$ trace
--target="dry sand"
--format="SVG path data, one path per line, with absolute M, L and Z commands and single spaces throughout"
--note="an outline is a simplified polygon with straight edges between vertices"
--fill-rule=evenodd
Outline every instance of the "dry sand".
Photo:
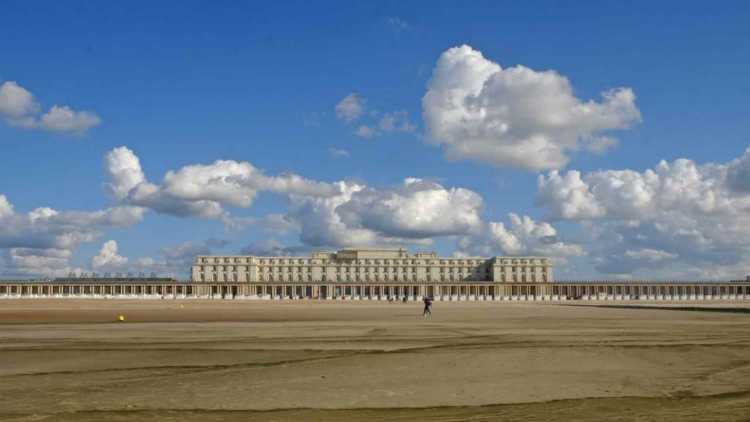
M 51 300 L 0 300 L 0 420 L 155 421 L 348 421 L 381 420 L 404 421 L 577 420 L 750 421 L 750 309 L 731 305 L 693 305 L 667 309 L 536 304 L 436 303 L 432 319 L 422 319 L 420 304 L 334 302 Z M 118 314 L 126 315 L 126 322 L 115 322 Z

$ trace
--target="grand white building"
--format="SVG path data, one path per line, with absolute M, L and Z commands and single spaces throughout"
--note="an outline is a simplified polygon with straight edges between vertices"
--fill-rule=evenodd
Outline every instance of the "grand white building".
M 543 257 L 472 257 L 456 258 L 440 257 L 434 252 L 409 254 L 405 249 L 345 249 L 335 252 L 314 252 L 310 257 L 248 256 L 197 256 L 191 268 L 191 280 L 183 281 L 170 278 L 138 277 L 116 278 L 78 277 L 49 280 L 0 280 L 0 298 L 72 298 L 85 297 L 108 298 L 289 299 L 418 300 L 424 297 L 450 301 L 583 300 L 750 300 L 750 277 L 744 280 L 702 281 L 605 280 L 595 281 L 553 280 L 551 259 Z
M 549 258 L 529 256 L 519 257 L 469 257 L 457 258 L 439 257 L 435 252 L 420 252 L 413 254 L 404 249 L 345 249 L 335 252 L 314 252 L 310 257 L 248 256 L 197 256 L 192 267 L 191 282 L 229 283 L 345 283 L 367 284 L 372 283 L 424 283 L 431 284 L 468 282 L 473 283 L 546 283 L 552 281 L 552 265 Z

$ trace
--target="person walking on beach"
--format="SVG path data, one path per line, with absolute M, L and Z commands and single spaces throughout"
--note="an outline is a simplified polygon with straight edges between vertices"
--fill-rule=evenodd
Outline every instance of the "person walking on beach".
M 425 317 L 428 315 L 432 316 L 431 315 L 432 298 L 426 296 L 423 300 L 424 304 L 423 317 Z

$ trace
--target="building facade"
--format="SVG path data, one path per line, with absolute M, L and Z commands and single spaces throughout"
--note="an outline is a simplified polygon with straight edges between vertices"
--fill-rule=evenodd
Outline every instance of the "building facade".
M 0 280 L 0 298 L 46 298 L 229 299 L 323 299 L 350 300 L 418 300 L 428 296 L 441 301 L 555 301 L 578 300 L 645 300 L 649 301 L 674 300 L 750 300 L 750 277 L 744 280 L 707 281 L 611 281 L 553 281 L 552 261 L 545 257 L 489 257 L 446 258 L 431 252 L 410 253 L 404 249 L 344 249 L 334 252 L 315 252 L 307 257 L 218 256 L 197 256 L 191 268 L 191 279 L 183 281 L 170 278 L 140 277 L 114 278 L 72 277 L 49 280 Z
M 315 252 L 309 257 L 216 256 L 197 256 L 191 268 L 191 282 L 244 283 L 369 283 L 396 282 L 419 283 L 485 282 L 518 283 L 546 283 L 552 281 L 552 265 L 548 257 L 497 257 L 487 258 L 479 257 L 455 258 L 439 257 L 435 252 L 423 252 L 411 254 L 405 249 L 345 249 L 335 252 Z

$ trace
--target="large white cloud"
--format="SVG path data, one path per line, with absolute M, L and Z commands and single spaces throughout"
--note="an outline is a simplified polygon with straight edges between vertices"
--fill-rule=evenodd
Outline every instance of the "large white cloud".
M 501 255 L 527 255 L 546 256 L 556 258 L 558 265 L 566 262 L 567 258 L 582 256 L 586 254 L 581 245 L 563 240 L 556 229 L 549 223 L 535 220 L 528 216 L 520 216 L 514 213 L 508 214 L 509 224 L 493 221 L 482 223 L 481 229 L 476 231 L 471 235 L 461 237 L 458 241 L 458 247 L 457 254 L 462 255 L 484 256 Z
M 168 171 L 165 176 L 160 190 L 161 194 L 190 201 L 200 201 L 205 200 L 240 207 L 246 207 L 251 204 L 257 193 L 257 187 L 250 183 L 253 178 L 260 178 L 264 176 L 249 163 L 230 160 L 218 160 L 211 164 L 205 165 L 199 164 L 186 166 L 176 171 Z
M 63 133 L 82 134 L 101 123 L 101 119 L 97 114 L 87 111 L 77 111 L 66 105 L 54 105 L 46 112 L 41 115 L 41 108 L 32 93 L 13 81 L 6 81 L 0 85 L 0 115 L 11 125 L 29 128 L 39 128 L 51 131 Z
M 127 198 L 131 191 L 138 186 L 147 181 L 142 170 L 139 158 L 127 147 L 122 146 L 114 149 L 106 155 L 104 165 L 109 177 L 110 182 L 106 185 L 109 191 L 116 199 L 121 200 Z
M 249 207 L 259 191 L 267 191 L 287 194 L 294 193 L 315 196 L 325 196 L 334 194 L 336 189 L 327 183 L 312 181 L 293 174 L 284 174 L 277 176 L 267 176 L 248 162 L 241 162 L 230 160 L 219 160 L 209 164 L 197 164 L 185 166 L 178 170 L 167 172 L 161 185 L 148 182 L 142 170 L 139 159 L 133 151 L 123 146 L 114 149 L 108 153 L 105 159 L 105 166 L 110 182 L 106 185 L 113 197 L 123 203 L 149 208 L 161 213 L 184 217 L 221 218 L 228 217 L 223 206 Z
M 408 177 L 400 186 L 379 189 L 360 183 L 345 181 L 335 183 L 339 193 L 329 196 L 290 195 L 290 210 L 284 219 L 288 224 L 285 229 L 293 228 L 299 231 L 300 239 L 305 245 L 323 247 L 406 245 L 412 244 L 429 245 L 435 238 L 469 234 L 481 225 L 480 215 L 482 200 L 475 192 L 461 188 L 446 188 L 436 183 Z
M 377 188 L 360 182 L 344 181 L 329 183 L 307 179 L 293 174 L 267 176 L 248 162 L 222 160 L 209 164 L 191 164 L 174 171 L 168 171 L 160 185 L 149 182 L 142 171 L 139 158 L 125 146 L 111 151 L 104 160 L 109 180 L 107 187 L 112 196 L 121 203 L 152 209 L 158 212 L 180 216 L 220 218 L 234 231 L 250 226 L 260 227 L 269 235 L 298 234 L 303 246 L 326 247 L 393 245 L 428 245 L 438 238 L 453 238 L 461 236 L 473 236 L 480 238 L 484 230 L 503 230 L 495 223 L 485 222 L 482 217 L 483 198 L 476 192 L 461 187 L 445 187 L 437 183 L 416 178 L 407 178 L 400 186 Z M 224 206 L 249 207 L 259 192 L 273 192 L 285 195 L 289 201 L 288 211 L 283 214 L 272 214 L 264 218 L 231 216 Z M 499 242 L 485 242 L 485 251 L 489 253 L 551 250 L 557 243 L 542 239 L 537 241 L 523 240 L 527 247 L 512 249 Z M 536 223 L 540 227 L 525 235 L 529 240 L 542 231 L 555 231 L 547 223 Z M 528 224 L 518 224 L 517 230 Z
M 662 160 L 655 168 L 641 172 L 632 170 L 608 170 L 591 172 L 583 176 L 577 171 L 570 171 L 562 175 L 555 171 L 539 176 L 537 201 L 552 211 L 554 217 L 577 220 L 590 219 L 621 219 L 644 220 L 657 219 L 669 214 L 676 217 L 688 214 L 710 216 L 730 213 L 741 215 L 748 204 L 748 196 L 741 192 L 731 191 L 727 176 L 728 165 L 707 164 L 702 166 L 689 159 L 679 159 L 670 163 Z
M 439 238 L 451 240 L 474 239 L 484 255 L 551 252 L 557 255 L 572 255 L 566 244 L 557 239 L 555 230 L 549 224 L 512 216 L 508 229 L 501 223 L 485 221 L 482 216 L 483 198 L 474 191 L 459 187 L 447 187 L 435 182 L 409 177 L 397 186 L 375 187 L 353 181 L 323 182 L 307 179 L 294 174 L 266 175 L 246 161 L 221 160 L 208 164 L 192 164 L 167 172 L 160 184 L 149 182 L 135 153 L 126 147 L 119 147 L 109 151 L 104 160 L 108 180 L 105 187 L 118 205 L 110 209 L 90 212 L 60 211 L 49 208 L 39 208 L 20 215 L 5 197 L 0 195 L 0 246 L 5 250 L 6 266 L 14 265 L 18 273 L 34 273 L 33 262 L 38 263 L 37 274 L 59 274 L 69 270 L 68 261 L 81 244 L 96 240 L 109 229 L 133 224 L 141 219 L 147 208 L 170 215 L 221 219 L 232 232 L 251 226 L 262 229 L 270 237 L 298 237 L 300 245 L 292 248 L 299 251 L 317 247 L 370 246 L 427 246 Z M 159 257 L 134 260 L 120 255 L 115 239 L 104 243 L 98 254 L 91 258 L 91 269 L 98 271 L 116 271 L 122 268 L 149 271 L 180 271 L 176 265 L 189 265 L 186 254 L 196 253 L 196 244 L 186 244 L 181 250 L 165 251 Z M 249 207 L 260 192 L 276 192 L 288 200 L 288 211 L 260 217 L 235 216 L 224 207 Z M 269 245 L 255 245 L 257 249 L 269 249 Z M 205 250 L 205 245 L 198 245 L 198 252 Z
M 556 217 L 566 219 L 594 218 L 604 215 L 605 211 L 591 193 L 587 184 L 582 181 L 580 172 L 572 170 L 561 176 L 557 171 L 551 171 L 547 177 L 539 175 L 537 201 L 549 208 Z
M 661 161 L 656 167 L 644 171 L 626 170 L 611 170 L 597 171 L 582 175 L 574 170 L 561 175 L 554 171 L 539 177 L 537 202 L 547 210 L 552 218 L 578 222 L 590 240 L 597 270 L 608 273 L 631 273 L 640 269 L 662 269 L 664 274 L 691 276 L 722 274 L 721 268 L 744 271 L 750 270 L 750 193 L 746 190 L 748 174 L 745 170 L 748 151 L 743 156 L 724 164 L 699 164 L 689 159 L 679 159 L 672 162 Z
M 640 120 L 640 113 L 635 104 L 635 95 L 630 88 L 619 88 L 604 92 L 600 102 L 592 100 L 584 101 L 576 97 L 568 79 L 554 71 L 536 71 L 520 65 L 504 69 L 498 64 L 487 59 L 478 51 L 464 45 L 446 50 L 438 60 L 422 101 L 423 115 L 429 134 L 428 141 L 444 147 L 448 158 L 476 160 L 502 167 L 513 167 L 533 170 L 558 169 L 566 165 L 570 151 L 585 149 L 598 153 L 614 145 L 615 141 L 604 134 L 609 130 L 626 128 Z
M 129 226 L 138 222 L 142 219 L 142 209 L 136 207 L 120 206 L 103 210 L 93 211 L 58 211 L 47 207 L 38 208 L 24 214 L 11 211 L 0 216 L 0 248 L 24 247 L 33 248 L 46 248 L 75 249 L 83 242 L 88 242 L 96 238 L 105 230 L 111 228 Z M 0 202 L 8 202 L 4 196 L 0 194 Z
M 464 234 L 476 229 L 481 223 L 480 215 L 482 204 L 482 197 L 471 190 L 460 188 L 447 189 L 436 183 L 415 178 L 407 178 L 402 185 L 395 188 L 382 190 L 367 188 L 354 192 L 349 200 L 338 207 L 337 212 L 348 226 L 367 229 L 393 237 L 414 238 L 423 238 Z
M 348 202 L 354 193 L 364 189 L 364 185 L 352 182 L 338 182 L 334 184 L 338 190 L 335 195 L 328 197 L 316 197 L 305 195 L 291 195 L 290 200 L 290 206 L 287 219 L 300 228 L 300 240 L 306 244 L 314 246 L 337 246 L 370 245 L 380 243 L 377 235 L 369 230 L 348 227 L 336 210 L 339 206 Z
M 318 247 L 413 245 L 424 247 L 441 238 L 455 241 L 458 255 L 486 256 L 535 254 L 559 258 L 561 263 L 570 257 L 583 256 L 585 252 L 580 245 L 564 241 L 551 224 L 514 214 L 509 215 L 510 223 L 506 226 L 503 222 L 489 221 L 482 218 L 482 199 L 479 194 L 465 188 L 445 187 L 437 183 L 415 178 L 407 178 L 400 186 L 376 188 L 353 182 L 339 182 L 339 194 L 331 197 L 313 197 L 293 195 L 289 213 L 285 219 L 298 231 L 303 245 Z M 281 245 L 274 245 L 273 250 L 282 250 Z M 290 252 L 300 251 L 298 247 Z
M 0 195 L 0 253 L 4 258 L 5 265 L 0 271 L 6 275 L 61 275 L 70 270 L 69 260 L 82 244 L 92 242 L 110 229 L 130 226 L 142 220 L 143 208 L 127 206 L 121 206 L 95 211 L 60 211 L 46 207 L 40 207 L 26 213 L 17 212 L 4 195 Z
M 224 160 L 205 165 L 199 164 L 188 165 L 178 170 L 167 172 L 161 185 L 150 183 L 143 173 L 139 158 L 125 146 L 111 151 L 104 160 L 110 182 L 106 185 L 112 196 L 123 204 L 144 207 L 163 213 L 181 216 L 219 218 L 236 230 L 252 224 L 281 232 L 297 231 L 305 244 L 317 246 L 354 246 L 429 242 L 431 237 L 467 234 L 481 224 L 481 197 L 473 191 L 461 188 L 445 188 L 439 184 L 412 178 L 405 180 L 404 184 L 395 188 L 375 189 L 361 183 L 345 181 L 329 183 L 310 180 L 294 174 L 267 176 L 247 162 Z M 231 217 L 224 206 L 249 207 L 258 193 L 266 191 L 286 195 L 290 202 L 286 216 L 274 215 L 272 219 L 263 218 Z

